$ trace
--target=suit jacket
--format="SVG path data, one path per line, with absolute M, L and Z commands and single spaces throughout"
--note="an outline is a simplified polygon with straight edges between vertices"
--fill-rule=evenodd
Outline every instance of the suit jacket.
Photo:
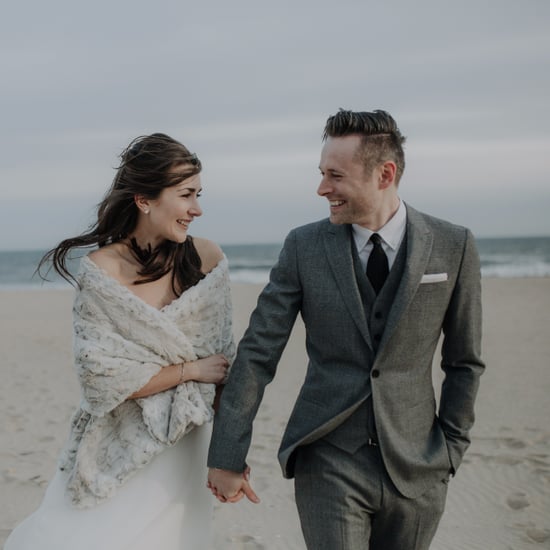
M 252 424 L 266 386 L 272 379 L 298 313 L 302 316 L 306 329 L 306 347 L 309 361 L 306 377 L 287 425 L 279 451 L 279 459 L 285 477 L 292 477 L 296 449 L 324 436 L 343 422 L 361 405 L 371 392 L 378 440 L 385 467 L 398 490 L 406 497 L 415 498 L 458 467 L 470 441 L 468 434 L 474 422 L 474 402 L 484 365 L 480 357 L 481 323 L 480 274 L 479 261 L 472 234 L 466 229 L 421 213 L 407 205 L 407 262 L 390 310 L 383 335 L 375 355 L 353 266 L 349 226 L 332 224 L 325 220 L 295 229 L 288 235 L 277 263 L 251 317 L 249 326 L 239 346 L 236 358 L 215 419 L 208 466 L 243 472 L 252 433 Z M 433 355 L 442 332 L 443 336 L 441 366 L 445 373 L 438 412 L 431 374 Z

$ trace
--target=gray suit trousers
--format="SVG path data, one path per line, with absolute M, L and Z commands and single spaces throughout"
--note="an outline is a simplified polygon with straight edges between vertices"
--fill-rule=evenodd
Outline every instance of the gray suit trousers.
M 421 496 L 411 499 L 403 497 L 396 489 L 386 472 L 377 446 L 365 445 L 352 454 L 345 451 L 321 439 L 311 444 L 298 449 L 295 470 L 295 496 L 306 545 L 309 550 L 428 550 L 443 513 L 449 479 L 443 479 Z

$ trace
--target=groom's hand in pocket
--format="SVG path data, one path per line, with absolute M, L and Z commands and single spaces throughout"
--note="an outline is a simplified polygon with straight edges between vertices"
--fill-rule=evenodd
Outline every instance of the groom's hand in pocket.
M 208 474 L 208 481 L 207 486 L 215 497 L 221 502 L 227 502 L 234 503 L 239 501 L 246 496 L 252 503 L 259 503 L 260 500 L 253 490 L 249 483 L 249 477 L 250 469 L 249 467 L 242 473 L 215 468 L 210 468 Z

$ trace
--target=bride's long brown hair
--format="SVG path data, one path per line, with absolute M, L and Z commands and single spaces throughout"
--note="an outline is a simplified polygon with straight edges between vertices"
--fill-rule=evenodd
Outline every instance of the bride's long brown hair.
M 78 284 L 67 265 L 68 254 L 75 248 L 101 247 L 127 239 L 135 229 L 138 218 L 138 211 L 135 201 L 136 194 L 152 200 L 158 198 L 163 189 L 177 184 L 201 172 L 202 167 L 199 159 L 181 143 L 161 132 L 135 138 L 120 155 L 121 160 L 111 186 L 97 208 L 97 221 L 85 232 L 78 236 L 66 239 L 45 254 L 38 264 L 37 271 L 43 279 L 42 270 L 51 262 L 51 266 L 68 282 Z M 165 241 L 155 249 L 142 250 L 133 239 L 129 244 L 130 250 L 141 265 L 138 284 L 158 280 L 172 269 L 172 290 L 178 296 L 205 276 L 201 271 L 201 260 L 189 235 L 184 243 Z M 175 166 L 182 167 L 176 174 L 172 170 Z

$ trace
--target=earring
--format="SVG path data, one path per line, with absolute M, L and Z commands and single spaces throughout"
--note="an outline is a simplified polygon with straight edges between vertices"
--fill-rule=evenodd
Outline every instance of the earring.
M 144 214 L 149 214 L 150 210 L 149 209 L 145 209 L 143 210 Z

